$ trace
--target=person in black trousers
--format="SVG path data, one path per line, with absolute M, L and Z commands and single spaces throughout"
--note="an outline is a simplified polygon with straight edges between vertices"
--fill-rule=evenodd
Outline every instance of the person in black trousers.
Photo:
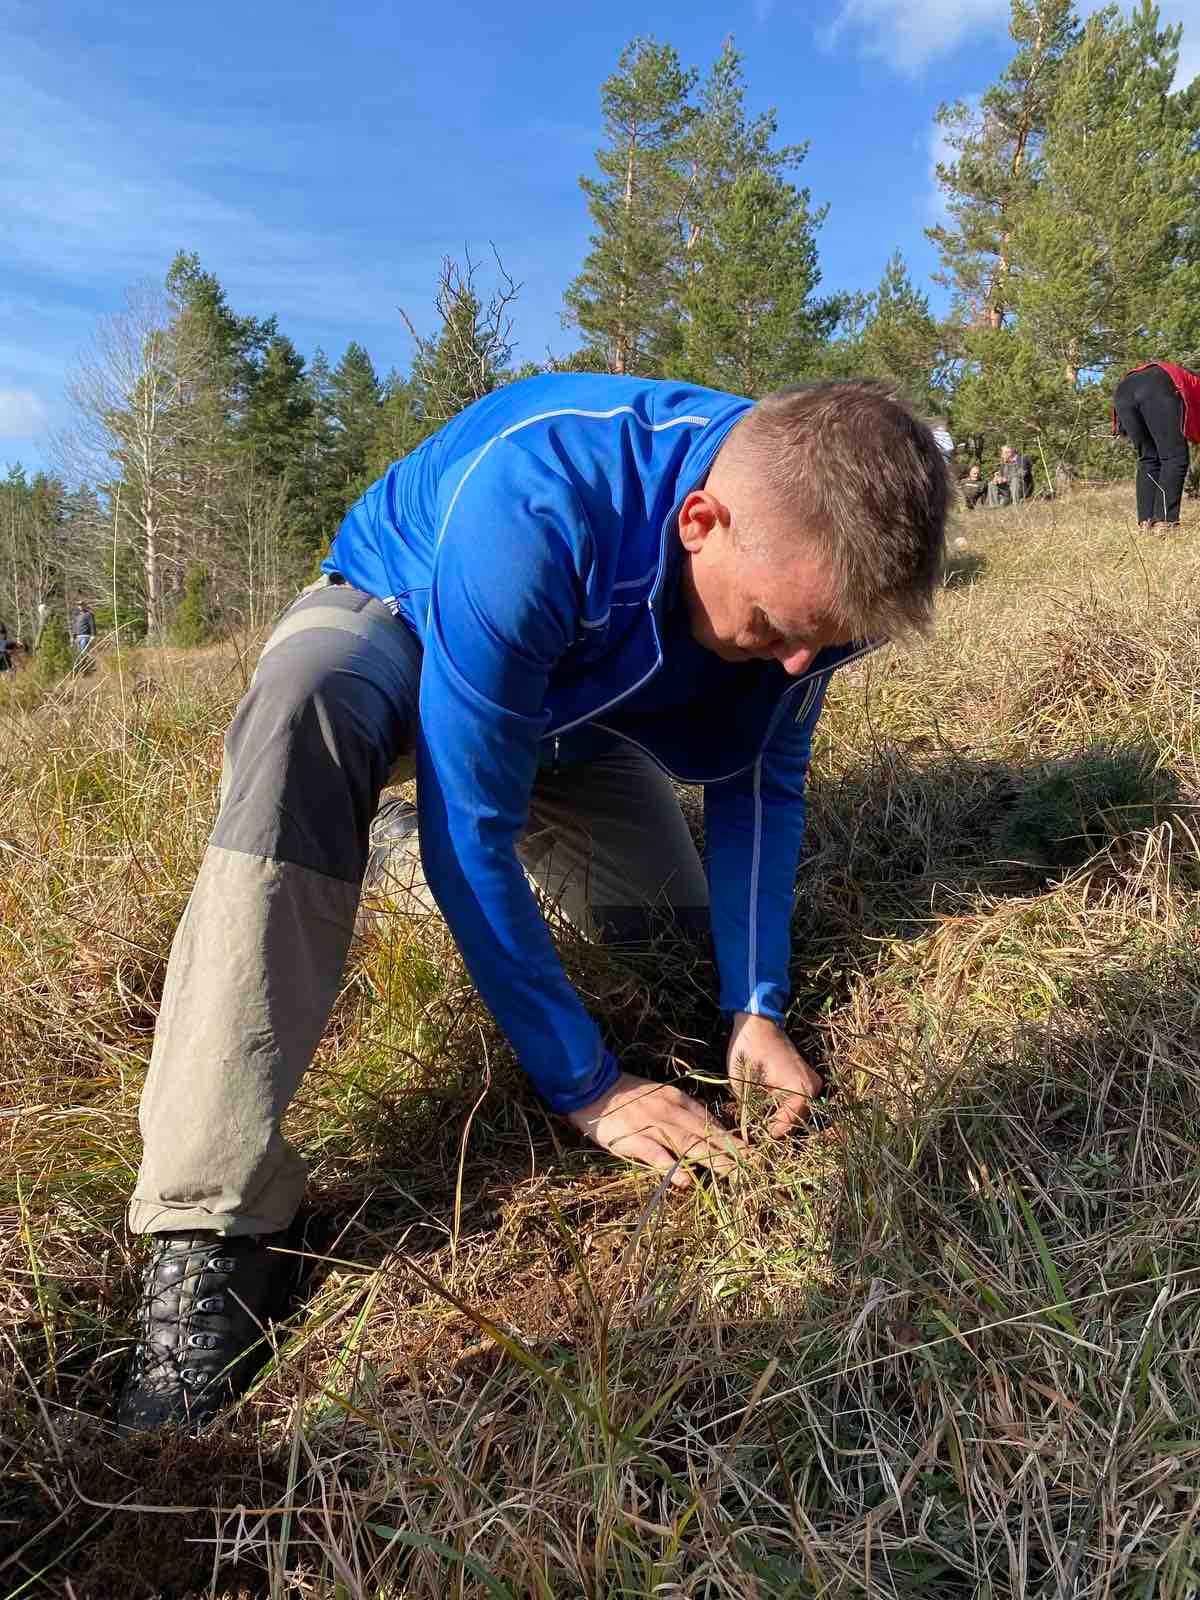
M 1186 430 L 1188 395 L 1174 375 L 1177 371 L 1194 380 L 1193 373 L 1154 363 L 1130 371 L 1117 386 L 1113 400 L 1115 431 L 1126 435 L 1137 449 L 1136 502 L 1139 527 L 1178 525 L 1183 488 L 1189 465 L 1188 434 Z

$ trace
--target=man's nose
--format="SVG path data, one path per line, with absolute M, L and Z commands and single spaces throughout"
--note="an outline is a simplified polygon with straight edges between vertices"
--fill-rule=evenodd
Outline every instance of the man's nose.
M 812 646 L 804 646 L 786 652 L 778 657 L 782 666 L 789 675 L 796 676 L 806 671 L 817 653 Z

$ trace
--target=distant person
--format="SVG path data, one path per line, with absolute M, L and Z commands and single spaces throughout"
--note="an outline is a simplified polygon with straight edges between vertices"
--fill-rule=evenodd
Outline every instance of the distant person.
M 1032 463 L 1029 458 L 1010 445 L 1003 445 L 1001 449 L 1001 469 L 1009 486 L 1012 504 L 1032 497 L 1034 486 L 1034 477 Z
M 987 506 L 994 509 L 1012 504 L 1012 492 L 1008 477 L 1003 466 L 997 466 L 987 484 Z
M 971 466 L 961 484 L 966 510 L 975 510 L 982 502 L 986 503 L 988 492 L 988 484 L 983 476 L 980 464 L 976 461 Z
M 86 603 L 81 601 L 72 623 L 72 632 L 78 656 L 82 657 L 92 646 L 96 632 L 95 615 Z
M 931 430 L 935 441 L 945 457 L 949 460 L 953 457 L 955 450 L 955 443 L 949 431 L 947 419 L 943 418 L 936 418 L 931 425 Z
M 1113 434 L 1127 436 L 1138 452 L 1135 492 L 1138 527 L 1178 526 L 1184 483 L 1189 467 L 1189 442 L 1200 443 L 1200 372 L 1163 362 L 1150 362 L 1130 370 L 1118 384 L 1113 397 Z
M 4 623 L 0 621 L 0 672 L 10 671 L 10 650 L 12 646 Z

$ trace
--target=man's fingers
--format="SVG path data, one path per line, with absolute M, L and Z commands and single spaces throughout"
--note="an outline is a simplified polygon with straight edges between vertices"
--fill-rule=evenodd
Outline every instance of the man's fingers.
M 664 1124 L 657 1132 L 658 1137 L 682 1158 L 695 1164 L 705 1166 L 722 1177 L 735 1169 L 739 1158 L 748 1155 L 748 1148 L 743 1141 L 725 1130 L 702 1124 L 698 1129 L 689 1119 L 688 1123 Z
M 779 1137 L 786 1133 L 801 1119 L 805 1119 L 811 1114 L 812 1102 L 821 1092 L 824 1086 L 823 1079 L 815 1074 L 810 1074 L 810 1084 L 801 1089 L 774 1089 L 770 1091 L 777 1103 L 768 1124 L 768 1131 L 771 1136 Z
M 619 1151 L 613 1146 L 613 1153 L 620 1154 L 623 1158 L 639 1162 L 650 1167 L 660 1173 L 671 1173 L 671 1184 L 680 1189 L 688 1188 L 693 1180 L 685 1168 L 677 1165 L 678 1158 L 654 1138 L 647 1135 L 638 1135 L 618 1142 L 623 1146 Z

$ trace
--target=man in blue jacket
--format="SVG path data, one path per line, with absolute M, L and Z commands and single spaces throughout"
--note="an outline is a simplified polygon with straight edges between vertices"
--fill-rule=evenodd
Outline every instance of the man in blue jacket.
M 346 514 L 317 585 L 290 608 L 271 637 L 227 737 L 219 817 L 173 947 L 140 1118 L 145 1147 L 129 1223 L 157 1237 L 144 1288 L 139 1342 L 119 1413 L 123 1426 L 202 1425 L 251 1375 L 264 1321 L 278 1311 L 284 1255 L 270 1247 L 298 1211 L 306 1169 L 279 1132 L 280 1120 L 318 1045 L 341 979 L 381 790 L 415 767 L 424 877 L 479 989 L 544 1101 L 602 1147 L 689 1184 L 694 1169 L 727 1172 L 743 1147 L 682 1090 L 624 1073 L 560 967 L 529 877 L 593 935 L 627 937 L 659 915 L 709 920 L 730 1024 L 729 1069 L 769 1092 L 769 1133 L 785 1133 L 821 1084 L 787 1037 L 789 934 L 811 736 L 832 670 L 878 641 L 926 627 L 940 568 L 949 479 L 931 430 L 875 383 L 804 385 L 758 402 L 676 383 L 576 374 L 529 379 L 484 397 L 389 470 Z M 706 862 L 700 866 L 671 782 L 704 785 Z

